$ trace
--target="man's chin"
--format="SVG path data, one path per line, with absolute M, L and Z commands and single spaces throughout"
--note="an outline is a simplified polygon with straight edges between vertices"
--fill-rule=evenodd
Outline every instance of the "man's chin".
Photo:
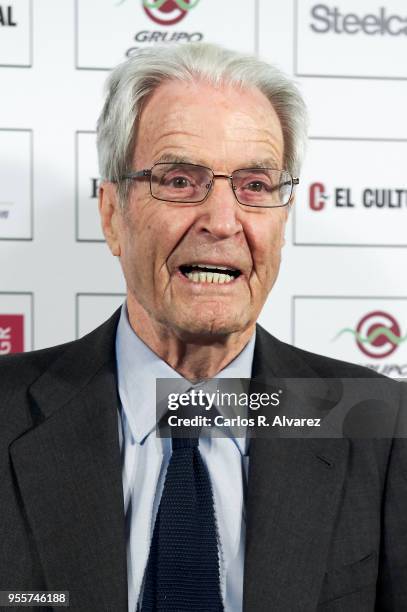
M 222 341 L 232 334 L 243 333 L 247 326 L 244 326 L 242 320 L 237 320 L 235 317 L 227 319 L 191 319 L 189 316 L 188 319 L 176 322 L 176 328 L 178 337 L 185 341 L 200 344 L 210 344 L 217 340 Z

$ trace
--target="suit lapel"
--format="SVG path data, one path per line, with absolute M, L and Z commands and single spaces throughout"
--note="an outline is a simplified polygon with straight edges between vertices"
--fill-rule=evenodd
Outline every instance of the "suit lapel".
M 127 610 L 126 551 L 120 453 L 119 449 L 117 412 L 118 404 L 115 364 L 114 339 L 118 317 L 117 312 L 108 323 L 80 341 L 71 345 L 53 365 L 32 387 L 30 392 L 36 408 L 37 426 L 22 434 L 10 447 L 11 458 L 26 515 L 38 547 L 48 589 L 70 590 L 71 601 L 70 605 L 74 608 Z
M 346 470 L 348 451 L 348 441 L 343 439 L 301 439 L 276 438 L 272 439 L 252 439 L 250 448 L 244 593 L 244 612 L 265 612 L 271 610 L 289 610 L 293 612 L 316 608 L 321 585 L 325 572 L 330 540 Z M 296 351 L 274 339 L 263 330 L 258 327 L 253 367 L 253 379 L 266 381 L 272 377 L 318 378 L 318 376 L 299 355 Z M 318 395 L 329 396 L 329 386 L 321 379 L 313 384 Z

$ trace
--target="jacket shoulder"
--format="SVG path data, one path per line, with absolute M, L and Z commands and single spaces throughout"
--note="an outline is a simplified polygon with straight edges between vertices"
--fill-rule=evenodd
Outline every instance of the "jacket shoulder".
M 25 429 L 41 421 L 53 411 L 55 407 L 76 393 L 107 363 L 111 364 L 115 357 L 115 342 L 116 328 L 120 313 L 119 308 L 107 321 L 80 339 L 44 349 L 0 357 L 0 446 L 14 438 Z M 43 409 L 44 405 L 49 408 L 47 415 Z
M 318 354 L 286 344 L 310 365 L 321 377 L 335 377 L 346 378 L 350 377 L 355 378 L 386 378 L 386 377 L 367 367 Z
M 39 350 L 0 356 L 0 391 L 9 386 L 14 386 L 13 383 L 22 386 L 29 384 L 39 377 L 67 350 L 78 341 L 72 341 L 63 344 Z
M 282 341 L 272 335 L 259 325 L 257 325 L 257 330 L 256 339 L 261 357 L 269 363 L 273 371 L 275 362 L 284 365 L 278 369 L 288 376 L 299 376 L 327 378 L 383 378 L 389 380 L 382 375 L 366 367 L 356 364 L 336 359 L 308 351 Z

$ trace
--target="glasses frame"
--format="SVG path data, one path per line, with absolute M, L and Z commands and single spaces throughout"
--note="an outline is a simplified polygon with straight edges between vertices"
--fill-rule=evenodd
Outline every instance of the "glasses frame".
M 220 178 L 228 179 L 236 200 L 240 205 L 252 208 L 279 208 L 289 206 L 292 200 L 294 194 L 295 188 L 299 183 L 299 177 L 293 177 L 289 171 L 269 167 L 241 168 L 234 170 L 231 175 L 223 174 L 215 174 L 211 168 L 198 164 L 186 162 L 157 162 L 149 169 L 136 170 L 123 174 L 118 181 L 144 179 L 149 179 L 150 193 L 153 198 L 159 201 L 170 202 L 178 204 L 188 204 L 195 205 L 203 203 L 207 199 L 214 184 L 215 179 Z M 176 164 L 178 163 L 193 166 L 207 170 L 211 172 L 212 176 L 208 190 L 204 197 L 200 200 L 191 202 L 160 198 L 153 194 L 152 181 L 153 170 L 156 166 Z M 233 177 L 234 173 L 243 170 L 275 170 L 281 172 L 287 172 L 291 179 L 291 192 L 287 203 L 274 206 L 257 205 L 244 203 L 239 200 L 236 193 L 236 188 L 233 183 Z

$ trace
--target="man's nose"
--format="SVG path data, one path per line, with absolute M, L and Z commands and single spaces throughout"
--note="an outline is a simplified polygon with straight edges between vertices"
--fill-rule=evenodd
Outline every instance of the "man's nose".
M 200 207 L 200 216 L 198 222 L 198 229 L 207 232 L 220 239 L 229 237 L 240 232 L 242 229 L 240 218 L 242 212 L 233 192 L 231 182 L 229 178 L 221 176 L 216 178 L 206 199 Z

